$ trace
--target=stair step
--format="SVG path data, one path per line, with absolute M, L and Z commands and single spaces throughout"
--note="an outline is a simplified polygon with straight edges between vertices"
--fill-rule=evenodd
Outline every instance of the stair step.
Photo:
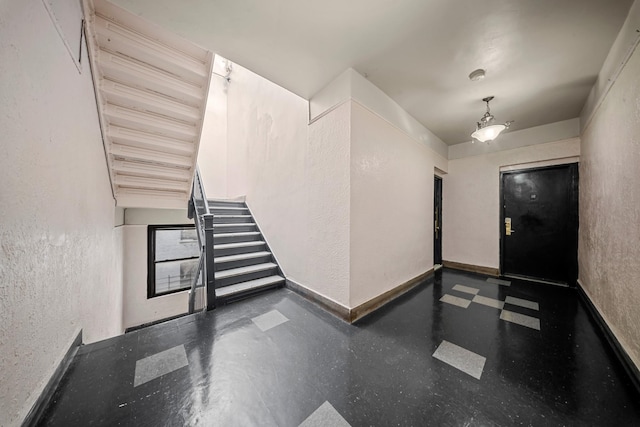
M 231 251 L 231 253 L 222 254 L 227 256 L 219 256 L 214 259 L 214 269 L 216 272 L 259 264 L 271 262 L 273 261 L 272 254 L 260 247 L 256 247 L 254 252 L 248 252 L 240 250 Z M 234 252 L 237 254 L 232 254 Z
M 245 223 L 252 222 L 252 215 L 225 215 L 227 214 L 219 215 L 214 215 L 213 221 L 218 224 L 223 223 Z
M 214 257 L 214 263 L 219 264 L 231 262 L 244 260 L 266 256 L 270 256 L 272 252 L 264 251 L 259 252 L 254 252 L 234 255 L 218 257 Z
M 248 208 L 247 207 L 233 206 L 229 206 L 214 204 L 209 204 L 209 208 L 213 210 L 217 209 L 221 209 L 235 211 L 241 211 L 248 210 Z
M 241 232 L 217 233 L 214 234 L 214 242 L 220 244 L 238 242 L 243 242 L 247 241 L 260 240 L 261 233 L 257 231 L 243 231 Z
M 250 215 L 248 208 L 235 207 L 217 206 L 211 206 L 210 204 L 209 208 L 212 213 L 217 216 L 224 215 Z
M 265 289 L 284 283 L 285 279 L 278 275 L 274 275 L 266 277 L 243 282 L 233 285 L 223 287 L 216 289 L 216 296 L 223 299 L 233 297 L 239 296 L 246 293 L 247 294 L 257 291 L 261 289 Z
M 241 201 L 233 201 L 217 200 L 213 200 L 209 199 L 208 201 L 209 207 L 214 206 L 233 207 L 237 207 L 246 208 L 245 202 Z
M 266 243 L 263 241 L 250 241 L 248 242 L 241 242 L 224 244 L 214 245 L 214 250 L 232 249 L 236 248 L 249 247 L 264 245 Z
M 255 231 L 253 232 L 239 232 L 219 233 L 214 233 L 214 238 L 217 237 L 234 237 L 247 236 L 258 235 L 261 233 L 256 231 Z
M 273 263 L 262 263 L 264 264 L 259 264 L 226 270 L 220 271 L 215 273 L 215 279 L 218 280 L 227 278 L 261 271 L 270 269 L 277 268 L 277 265 Z
M 253 223 L 225 223 L 223 224 L 214 224 L 214 229 L 218 229 L 216 228 L 222 229 L 219 231 L 224 231 L 224 228 L 241 227 L 254 226 L 257 224 Z

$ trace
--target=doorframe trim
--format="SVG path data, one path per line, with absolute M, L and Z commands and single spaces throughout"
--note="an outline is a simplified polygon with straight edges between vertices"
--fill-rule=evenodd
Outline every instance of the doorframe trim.
M 442 251 L 443 245 L 442 246 L 443 240 L 442 238 L 443 234 L 443 223 L 442 219 L 443 215 L 443 196 L 444 182 L 443 178 L 434 173 L 434 192 L 432 212 L 435 212 L 436 205 L 435 200 L 435 183 L 439 180 L 440 184 L 439 216 L 439 232 L 440 236 L 439 238 L 440 246 L 439 250 L 440 254 L 439 262 L 436 262 L 435 256 L 436 254 L 435 247 L 436 243 L 435 234 L 435 228 L 433 231 L 433 259 L 434 265 L 437 264 L 443 265 L 443 255 Z M 435 218 L 432 218 L 432 222 L 435 227 Z

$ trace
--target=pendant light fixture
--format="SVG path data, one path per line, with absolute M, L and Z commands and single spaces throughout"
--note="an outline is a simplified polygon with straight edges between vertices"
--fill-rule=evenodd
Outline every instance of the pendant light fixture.
M 493 95 L 482 99 L 487 104 L 487 110 L 478 123 L 475 132 L 471 133 L 472 138 L 481 142 L 486 142 L 494 140 L 500 133 L 509 128 L 513 121 L 509 121 L 503 124 L 493 124 L 494 120 L 494 116 L 490 112 L 489 102 L 494 99 Z

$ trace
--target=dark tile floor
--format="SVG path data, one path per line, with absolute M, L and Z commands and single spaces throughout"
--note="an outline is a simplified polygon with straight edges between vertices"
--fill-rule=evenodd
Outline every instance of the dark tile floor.
M 486 277 L 447 270 L 352 326 L 344 323 L 288 290 L 282 289 L 217 309 L 209 313 L 185 317 L 81 348 L 40 424 L 46 426 L 124 425 L 137 426 L 292 426 L 305 425 L 398 426 L 526 425 L 543 426 L 567 425 L 640 426 L 640 398 L 596 331 L 574 290 L 513 280 L 509 286 L 486 282 Z M 508 296 L 539 303 L 539 310 L 503 303 Z M 523 315 L 533 323 L 528 326 L 504 320 L 504 311 Z M 461 306 L 439 300 L 446 294 Z M 449 357 L 442 341 L 451 343 Z M 445 361 L 432 356 L 437 349 Z M 540 330 L 534 329 L 538 318 Z

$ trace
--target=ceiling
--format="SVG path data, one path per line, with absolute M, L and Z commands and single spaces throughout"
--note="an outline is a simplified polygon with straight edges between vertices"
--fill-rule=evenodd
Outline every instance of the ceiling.
M 578 117 L 607 54 L 634 0 L 310 0 L 243 0 L 229 1 L 195 0 L 180 2 L 172 0 L 111 0 L 119 5 L 249 69 L 307 99 L 350 66 L 364 75 L 446 143 L 450 145 L 468 141 L 485 108 L 482 97 L 494 95 L 491 107 L 497 121 L 515 120 L 512 131 Z M 476 68 L 486 69 L 486 79 L 472 83 L 467 75 Z

